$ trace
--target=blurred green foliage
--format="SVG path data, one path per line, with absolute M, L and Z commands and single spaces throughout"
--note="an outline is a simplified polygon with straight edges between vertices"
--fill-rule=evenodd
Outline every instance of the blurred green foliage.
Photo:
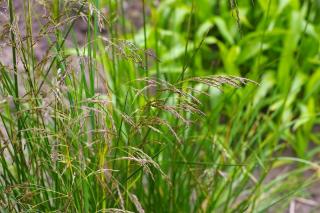
M 319 133 L 312 130 L 319 122 L 320 89 L 319 84 L 319 61 L 320 21 L 319 17 L 320 9 L 318 1 L 279 0 L 267 1 L 211 1 L 207 0 L 193 1 L 169 1 L 161 1 L 160 5 L 152 10 L 148 30 L 148 44 L 151 49 L 158 44 L 158 57 L 162 60 L 159 65 L 162 72 L 170 76 L 177 75 L 185 62 L 185 44 L 189 41 L 187 57 L 188 61 L 187 76 L 217 74 L 240 75 L 254 80 L 260 83 L 259 87 L 246 88 L 238 91 L 232 96 L 220 94 L 218 96 L 225 99 L 223 111 L 214 113 L 220 115 L 224 113 L 230 122 L 235 119 L 238 113 L 249 116 L 252 124 L 262 127 L 266 125 L 266 118 L 270 123 L 263 138 L 274 137 L 275 141 L 285 143 L 294 149 L 297 155 L 302 158 L 311 159 L 307 154 L 311 143 L 319 144 Z M 218 110 L 207 106 L 203 106 L 205 111 L 209 113 Z M 135 37 L 138 42 L 142 40 L 142 34 Z M 217 102 L 215 95 L 209 104 Z M 154 66 L 150 73 L 156 73 Z M 243 104 L 243 108 L 239 108 L 239 102 Z M 209 120 L 218 120 L 213 117 Z M 190 60 L 196 51 L 194 58 Z M 233 127 L 243 131 L 239 127 Z M 187 24 L 190 19 L 191 24 Z

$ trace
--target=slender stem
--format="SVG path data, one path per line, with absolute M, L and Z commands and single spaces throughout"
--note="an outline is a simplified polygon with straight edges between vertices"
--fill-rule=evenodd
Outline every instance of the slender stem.
M 25 169 L 26 167 L 26 163 L 23 152 L 22 147 L 22 137 L 21 132 L 22 128 L 22 124 L 20 116 L 20 109 L 19 92 L 18 73 L 17 66 L 16 45 L 16 40 L 14 30 L 14 13 L 13 4 L 12 0 L 9 0 L 9 7 L 11 30 L 10 35 L 11 33 L 12 51 L 12 55 L 14 74 L 14 102 L 17 113 L 18 131 L 17 136 L 19 143 L 18 142 L 19 145 L 17 150 L 15 150 L 20 156 L 20 160 L 18 160 L 18 156 L 16 159 L 17 161 L 16 165 L 20 175 L 22 179 L 21 178 L 22 182 L 25 179 L 26 175 L 24 171 L 22 171 L 24 167 Z
M 145 58 L 144 57 L 145 61 L 145 66 L 144 64 L 145 74 L 147 78 L 149 76 L 148 67 L 148 61 L 147 46 L 148 48 L 147 41 L 147 37 L 146 20 L 146 10 L 145 6 L 146 4 L 145 0 L 142 0 L 143 23 L 144 40 L 144 44 Z

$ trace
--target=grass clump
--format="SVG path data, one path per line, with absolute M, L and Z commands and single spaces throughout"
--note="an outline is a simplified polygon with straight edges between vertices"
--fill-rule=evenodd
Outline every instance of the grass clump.
M 125 11 L 130 1 L 64 1 L 60 0 L 46 1 L 27 0 L 19 11 L 13 0 L 8 0 L 5 5 L 10 18 L 3 28 L 4 51 L 10 47 L 10 61 L 1 61 L 0 68 L 0 209 L 4 212 L 131 212 L 262 212 L 276 207 L 284 210 L 295 197 L 308 197 L 307 187 L 317 181 L 318 165 L 313 160 L 319 151 L 308 152 L 309 141 L 318 143 L 318 133 L 310 131 L 319 121 L 315 107 L 318 102 L 318 70 L 313 70 L 317 60 L 316 50 L 312 47 L 308 56 L 294 55 L 295 51 L 301 51 L 318 44 L 316 27 L 317 11 L 307 10 L 312 16 L 307 15 L 304 8 L 311 7 L 306 3 L 301 5 L 255 2 L 254 6 L 250 3 L 211 1 L 170 1 L 156 2 L 142 1 L 138 9 L 130 8 Z M 140 11 L 142 24 L 129 22 L 135 10 Z M 290 168 L 288 172 L 279 173 L 276 178 L 270 178 L 273 170 L 281 167 Z M 296 49 L 290 49 L 285 38 L 295 34 L 294 42 Z M 304 31 L 290 24 L 297 21 L 305 25 Z M 282 150 L 293 150 L 292 156 L 281 157 Z M 45 45 L 45 51 L 38 53 L 40 44 Z M 312 175 L 306 179 L 302 176 L 311 171 Z M 285 14 L 286 21 L 279 20 L 279 16 Z M 208 8 L 218 8 L 215 15 Z M 303 62 L 302 57 L 306 57 L 311 64 Z M 281 51 L 275 44 L 284 45 Z M 236 11 L 236 20 L 230 13 Z M 25 17 L 22 21 L 17 19 L 19 15 Z M 37 11 L 46 11 L 38 16 Z M 311 76 L 310 82 L 306 81 L 307 76 Z M 286 30 L 287 21 L 291 28 Z M 275 72 L 280 68 L 284 73 Z

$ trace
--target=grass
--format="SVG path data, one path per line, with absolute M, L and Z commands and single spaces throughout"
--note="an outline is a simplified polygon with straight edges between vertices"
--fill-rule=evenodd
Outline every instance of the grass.
M 190 1 L 139 1 L 141 26 L 128 18 L 131 10 L 126 9 L 126 1 L 93 0 L 87 1 L 24 1 L 22 27 L 17 18 L 13 0 L 7 0 L 8 25 L 3 25 L 1 37 L 11 49 L 9 65 L 0 60 L 0 212 L 259 212 L 285 212 L 292 203 L 303 198 L 317 211 L 317 207 L 309 189 L 319 182 L 319 132 L 315 130 L 319 124 L 320 85 L 319 54 L 319 4 L 313 1 L 212 1 L 208 0 Z M 81 43 L 76 27 L 81 18 L 87 23 L 85 41 Z M 37 45 L 42 40 L 48 43 L 46 53 L 40 58 L 36 55 Z M 37 4 L 43 4 L 47 13 L 37 15 Z M 34 26 L 41 21 L 40 33 L 34 31 Z

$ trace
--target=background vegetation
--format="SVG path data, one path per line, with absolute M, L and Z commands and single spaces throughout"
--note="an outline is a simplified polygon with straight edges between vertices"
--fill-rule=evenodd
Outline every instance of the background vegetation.
M 73 1 L 69 0 L 36 1 L 32 0 L 20 1 L 7 0 L 3 2 L 3 14 L 9 18 L 1 27 L 2 51 L 10 49 L 1 60 L 0 73 L 0 212 L 221 212 L 284 212 L 288 210 L 300 212 L 319 211 L 320 195 L 311 189 L 319 189 L 320 97 L 320 58 L 319 51 L 320 29 L 320 2 L 315 0 L 255 0 L 251 1 L 187 0 L 140 1 L 110 0 Z M 18 14 L 17 3 L 23 8 Z M 38 49 L 46 49 L 39 56 Z M 80 23 L 85 23 L 80 33 Z

